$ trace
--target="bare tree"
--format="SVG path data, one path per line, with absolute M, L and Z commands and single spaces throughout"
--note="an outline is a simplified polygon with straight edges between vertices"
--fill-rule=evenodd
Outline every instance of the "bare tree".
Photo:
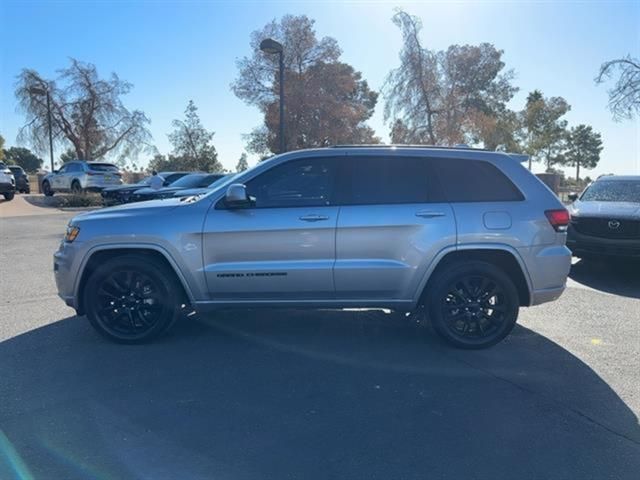
M 489 144 L 509 144 L 508 139 L 502 139 L 503 135 L 496 135 L 490 128 L 500 128 L 513 114 L 506 115 L 506 104 L 518 89 L 510 84 L 513 75 L 511 71 L 503 72 L 502 51 L 487 43 L 477 45 L 452 45 L 447 50 L 435 52 L 424 47 L 420 39 L 422 24 L 419 18 L 398 9 L 393 17 L 393 22 L 402 32 L 403 46 L 400 52 L 400 66 L 389 73 L 383 91 L 386 100 L 385 109 L 385 118 L 393 123 L 400 118 L 405 131 L 403 137 L 412 143 L 451 144 L 480 140 Z M 481 127 L 476 124 L 475 120 L 484 122 Z
M 114 73 L 107 79 L 100 79 L 94 65 L 71 59 L 71 65 L 67 68 L 60 70 L 57 80 L 47 80 L 35 70 L 25 69 L 19 74 L 15 93 L 19 103 L 19 107 L 27 117 L 27 121 L 20 131 L 17 139 L 30 143 L 39 151 L 43 151 L 47 148 L 48 130 L 48 117 L 46 96 L 42 92 L 49 92 L 53 135 L 57 143 L 72 146 L 78 159 L 93 160 L 109 155 L 119 155 L 121 160 L 136 154 L 147 146 L 151 136 L 147 128 L 149 121 L 143 112 L 136 110 L 130 111 L 123 105 L 121 97 L 130 91 L 131 84 L 122 80 Z
M 640 112 L 640 60 L 627 56 L 627 57 L 606 62 L 601 67 L 598 75 L 595 80 L 598 84 L 602 83 L 606 80 L 611 79 L 616 71 L 619 75 L 613 88 L 608 91 L 609 95 L 609 107 L 613 114 L 615 120 L 630 119 Z

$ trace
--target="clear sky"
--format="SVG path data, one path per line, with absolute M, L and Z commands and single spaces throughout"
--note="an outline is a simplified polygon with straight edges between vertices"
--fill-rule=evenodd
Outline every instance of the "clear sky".
M 563 96 L 573 108 L 566 118 L 570 124 L 588 123 L 602 134 L 604 147 L 599 168 L 584 174 L 617 173 L 640 173 L 640 120 L 615 123 L 607 107 L 606 87 L 593 84 L 601 62 L 629 54 L 640 58 L 640 1 L 514 1 L 386 2 L 360 1 L 339 2 L 241 1 L 114 1 L 28 1 L 0 0 L 0 131 L 9 146 L 16 145 L 16 135 L 25 118 L 16 112 L 14 90 L 17 73 L 26 66 L 50 77 L 72 57 L 95 64 L 102 76 L 114 72 L 135 86 L 124 102 L 131 109 L 141 109 L 149 116 L 155 145 L 165 154 L 171 149 L 167 139 L 172 119 L 181 117 L 189 98 L 195 101 L 205 127 L 216 132 L 214 143 L 224 166 L 233 168 L 244 148 L 243 135 L 262 122 L 258 111 L 237 99 L 228 87 L 237 74 L 235 59 L 249 54 L 249 33 L 285 13 L 305 14 L 316 20 L 317 35 L 335 37 L 343 51 L 342 59 L 361 71 L 373 89 L 380 88 L 388 71 L 397 65 L 401 39 L 398 29 L 390 22 L 395 6 L 423 18 L 423 45 L 440 50 L 452 44 L 490 42 L 504 51 L 505 64 L 516 72 L 515 84 L 521 89 L 510 105 L 519 111 L 529 90 L 539 89 L 547 96 Z M 381 100 L 369 125 L 387 142 L 389 127 L 383 123 Z

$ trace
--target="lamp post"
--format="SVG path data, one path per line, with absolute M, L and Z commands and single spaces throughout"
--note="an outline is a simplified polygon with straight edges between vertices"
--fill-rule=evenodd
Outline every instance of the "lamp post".
M 38 87 L 31 87 L 29 90 L 30 93 L 37 95 L 46 95 L 46 99 L 48 122 L 48 128 L 49 140 L 50 152 L 51 172 L 55 171 L 54 170 L 54 156 L 53 152 L 52 131 L 52 123 L 51 114 L 50 99 L 49 88 L 46 89 Z
M 269 38 L 264 40 L 260 44 L 260 49 L 264 52 L 270 54 L 279 54 L 279 153 L 284 153 L 285 149 L 285 140 L 284 133 L 285 129 L 284 106 L 284 73 L 283 50 L 283 45 L 275 40 Z

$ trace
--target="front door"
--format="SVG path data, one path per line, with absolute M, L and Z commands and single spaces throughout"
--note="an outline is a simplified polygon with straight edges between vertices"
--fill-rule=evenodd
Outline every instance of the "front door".
M 248 194 L 255 198 L 255 204 L 247 208 L 231 209 L 226 207 L 223 199 L 210 209 L 204 225 L 204 268 L 210 299 L 214 301 L 236 301 L 291 302 L 331 298 L 335 295 L 332 271 L 335 256 L 335 233 L 338 211 L 332 201 L 335 167 L 335 160 L 331 158 L 308 158 L 280 164 L 258 175 L 246 184 Z

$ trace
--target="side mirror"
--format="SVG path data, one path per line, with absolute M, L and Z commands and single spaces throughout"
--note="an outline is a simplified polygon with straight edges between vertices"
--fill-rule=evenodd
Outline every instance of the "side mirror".
M 577 193 L 571 193 L 569 194 L 568 195 L 568 199 L 573 202 L 577 200 L 579 196 Z
M 59 171 L 56 169 L 57 170 L 53 170 L 54 175 L 55 174 L 58 174 Z
M 251 205 L 256 201 L 252 197 L 248 196 L 246 190 L 246 186 L 242 184 L 231 184 L 227 189 L 225 197 L 225 203 L 227 207 L 232 208 L 239 208 L 246 207 Z

